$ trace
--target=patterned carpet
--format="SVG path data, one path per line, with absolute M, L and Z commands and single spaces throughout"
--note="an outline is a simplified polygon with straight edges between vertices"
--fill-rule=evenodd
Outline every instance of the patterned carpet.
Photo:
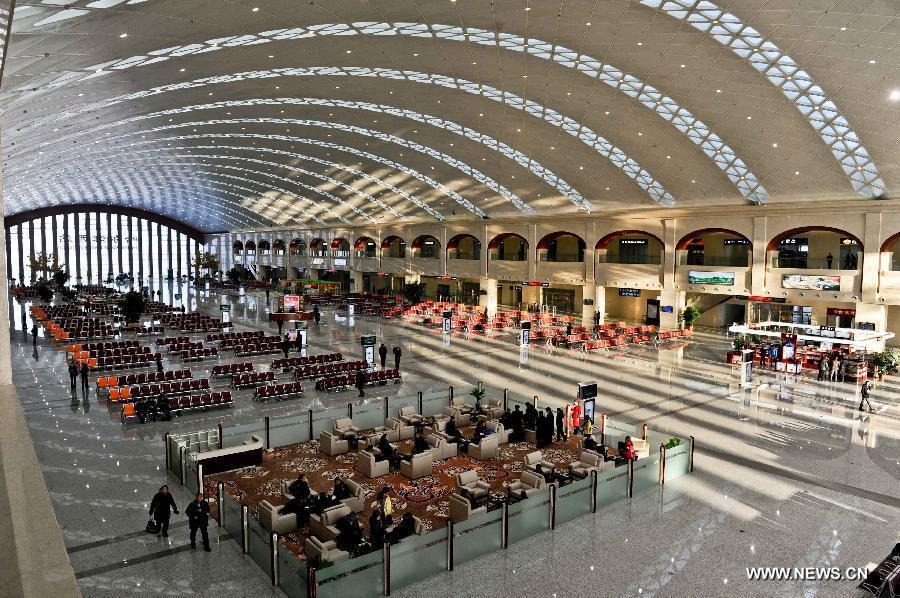
M 276 505 L 282 505 L 281 484 L 283 480 L 294 481 L 300 472 L 305 473 L 312 488 L 320 492 L 331 491 L 334 478 L 351 478 L 365 488 L 366 507 L 358 516 L 368 535 L 368 518 L 377 504 L 376 495 L 383 487 L 389 487 L 396 522 L 407 510 L 420 518 L 428 530 L 444 527 L 449 516 L 449 496 L 455 488 L 455 475 L 474 468 L 480 477 L 491 484 L 491 493 L 505 494 L 505 486 L 519 478 L 525 454 L 537 450 L 536 446 L 527 442 L 501 444 L 497 460 L 481 461 L 470 458 L 464 453 L 450 459 L 434 461 L 433 475 L 413 480 L 397 472 L 371 480 L 356 469 L 357 453 L 353 452 L 333 457 L 320 452 L 318 440 L 283 447 L 264 454 L 262 465 L 245 468 L 205 477 L 208 495 L 215 496 L 217 482 L 222 482 L 226 491 L 243 504 L 247 505 L 251 514 L 256 518 L 259 503 L 264 500 Z M 566 443 L 556 443 L 541 450 L 544 458 L 563 469 L 578 458 L 580 438 L 570 438 Z M 305 534 L 295 532 L 282 538 L 281 542 L 302 559 Z M 411 451 L 411 440 L 394 444 L 400 453 L 407 454 Z

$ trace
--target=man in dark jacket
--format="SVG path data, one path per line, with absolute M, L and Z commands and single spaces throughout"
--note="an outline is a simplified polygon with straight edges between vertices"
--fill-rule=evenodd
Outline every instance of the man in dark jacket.
M 524 437 L 524 431 L 523 414 L 520 409 L 520 405 L 516 404 L 510 418 L 511 419 L 512 431 L 511 440 L 517 442 L 521 441 Z
M 317 304 L 313 309 L 313 314 L 314 320 L 317 325 L 320 323 L 321 318 L 321 314 L 319 310 Z
M 80 372 L 81 386 L 85 393 L 87 393 L 89 386 L 88 380 L 89 370 L 87 363 L 83 363 Z
M 546 432 L 545 445 L 549 445 L 553 443 L 554 429 L 554 415 L 550 407 L 545 408 L 546 426 Z
M 362 370 L 357 370 L 355 380 L 355 385 L 359 392 L 359 397 L 365 396 L 364 390 L 365 382 L 365 375 Z
M 395 362 L 395 367 L 394 369 L 399 371 L 400 360 L 402 352 L 399 346 L 395 346 L 393 349 L 394 360 Z
M 37 322 L 34 322 L 31 332 L 33 339 L 33 344 L 37 345 L 36 344 L 38 335 L 38 327 Z
M 295 497 L 299 498 L 302 500 L 308 499 L 311 493 L 310 487 L 304 473 L 300 473 L 297 480 L 291 483 L 288 488 L 288 492 Z
M 289 354 L 291 346 L 289 338 L 286 333 L 283 338 L 282 345 L 282 349 L 285 359 L 289 358 Z
M 71 389 L 73 392 L 76 391 L 77 385 L 78 373 L 78 368 L 73 359 L 68 368 L 70 379 L 71 385 Z
M 158 492 L 153 498 L 150 505 L 150 514 L 160 527 L 163 538 L 168 536 L 168 528 L 170 516 L 170 511 L 179 514 L 174 499 L 170 493 L 167 485 L 163 485 Z
M 204 550 L 210 552 L 209 539 L 207 530 L 208 524 L 208 517 L 210 510 L 209 504 L 204 498 L 202 494 L 197 494 L 195 500 L 190 503 L 185 510 L 187 516 L 189 521 L 191 548 L 196 548 L 196 534 L 198 529 L 200 530 L 204 546 Z
M 388 352 L 387 346 L 383 342 L 379 347 L 378 351 L 380 359 L 380 364 L 383 371 L 386 365 L 386 359 Z

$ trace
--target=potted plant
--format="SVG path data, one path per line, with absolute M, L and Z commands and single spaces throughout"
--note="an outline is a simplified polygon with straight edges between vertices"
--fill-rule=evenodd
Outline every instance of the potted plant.
M 126 323 L 137 323 L 145 308 L 145 298 L 142 293 L 135 291 L 129 291 L 122 296 L 118 303 Z
M 683 310 L 682 315 L 682 319 L 684 323 L 686 329 L 690 330 L 693 329 L 694 322 L 695 322 L 699 319 L 701 315 L 701 311 L 696 306 L 690 305 Z
M 481 411 L 481 401 L 485 395 L 485 391 L 484 387 L 480 386 L 476 386 L 471 389 L 470 395 L 474 397 L 475 401 L 475 412 L 478 413 Z

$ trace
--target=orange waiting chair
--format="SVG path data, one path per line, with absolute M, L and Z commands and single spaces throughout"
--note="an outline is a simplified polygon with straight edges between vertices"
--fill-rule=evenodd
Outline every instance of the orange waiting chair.
M 118 402 L 120 399 L 120 388 L 116 387 L 109 389 L 109 401 L 114 402 Z
M 134 403 L 127 403 L 122 406 L 121 416 L 121 420 L 124 425 L 127 419 L 132 418 L 136 418 L 135 407 Z

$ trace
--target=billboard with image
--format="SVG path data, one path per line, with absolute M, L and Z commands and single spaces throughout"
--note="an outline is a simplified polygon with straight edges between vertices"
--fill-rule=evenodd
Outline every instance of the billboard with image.
M 735 272 L 702 271 L 690 270 L 688 273 L 688 280 L 689 284 L 701 284 L 712 285 L 733 286 L 735 283 Z
M 814 290 L 825 291 L 840 291 L 840 276 L 821 276 L 790 274 L 784 274 L 782 281 L 782 287 L 786 289 Z

